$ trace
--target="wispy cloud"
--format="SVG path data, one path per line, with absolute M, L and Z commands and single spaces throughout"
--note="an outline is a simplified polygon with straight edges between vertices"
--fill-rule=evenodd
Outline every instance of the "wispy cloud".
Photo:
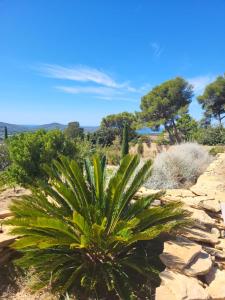
M 188 82 L 193 85 L 194 91 L 196 95 L 197 95 L 201 94 L 204 90 L 205 87 L 215 79 L 215 76 L 211 75 L 202 75 L 204 76 L 199 76 L 193 77 L 188 79 Z
M 41 64 L 37 69 L 41 75 L 60 80 L 77 82 L 81 84 L 72 86 L 69 83 L 65 85 L 56 85 L 55 88 L 65 93 L 74 94 L 88 94 L 100 99 L 111 100 L 131 101 L 139 101 L 140 96 L 151 88 L 147 83 L 139 87 L 133 87 L 129 81 L 119 82 L 106 72 L 99 69 L 93 68 L 86 66 L 81 66 L 67 67 L 54 64 Z
M 160 44 L 156 42 L 152 42 L 151 44 L 152 52 L 153 50 L 153 55 L 155 58 L 159 58 L 161 55 L 163 51 L 163 49 L 160 45 Z
M 72 87 L 68 86 L 56 86 L 56 89 L 60 90 L 67 93 L 74 94 L 94 94 L 108 96 L 112 95 L 113 96 L 116 94 L 121 94 L 118 90 L 111 88 L 107 87 L 91 86 L 76 86 Z
M 116 83 L 114 79 L 111 76 L 104 72 L 100 70 L 86 66 L 82 66 L 66 67 L 58 65 L 52 64 L 43 64 L 38 67 L 38 70 L 44 75 L 53 78 L 68 80 L 83 82 L 92 82 L 106 86 L 113 87 L 115 88 L 120 86 L 120 85 Z

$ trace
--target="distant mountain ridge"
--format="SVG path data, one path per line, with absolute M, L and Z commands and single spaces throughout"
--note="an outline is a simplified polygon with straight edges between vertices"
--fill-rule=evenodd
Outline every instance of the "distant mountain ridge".
M 0 137 L 3 137 L 4 133 L 4 127 L 7 127 L 8 133 L 9 135 L 13 135 L 13 134 L 31 131 L 35 131 L 41 129 L 48 130 L 46 131 L 56 129 L 63 130 L 68 126 L 63 124 L 62 124 L 54 122 L 54 123 L 45 124 L 41 125 L 21 125 L 13 124 L 2 122 L 0 122 Z M 92 132 L 97 130 L 99 128 L 96 126 L 80 126 L 85 129 L 83 130 L 86 132 Z

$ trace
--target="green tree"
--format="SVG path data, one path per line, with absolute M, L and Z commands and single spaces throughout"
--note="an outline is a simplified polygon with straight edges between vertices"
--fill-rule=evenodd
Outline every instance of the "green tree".
M 113 144 L 114 140 L 115 140 L 118 133 L 114 128 L 102 127 L 101 127 L 96 131 L 94 132 L 89 134 L 91 142 L 95 145 L 100 145 L 104 147 L 105 146 L 109 146 Z
M 6 140 L 8 137 L 8 130 L 6 125 L 4 128 L 4 139 Z
M 177 128 L 179 132 L 182 139 L 182 140 L 189 141 L 190 141 L 195 133 L 198 129 L 198 122 L 193 119 L 189 114 L 183 114 L 177 121 Z
M 11 164 L 8 170 L 8 175 L 11 181 L 23 185 L 27 185 L 36 183 L 36 181 L 41 179 L 45 179 L 45 173 L 42 168 L 43 164 L 50 162 L 55 159 L 61 154 L 67 155 L 71 157 L 75 156 L 75 148 L 74 143 L 67 139 L 66 139 L 64 134 L 59 130 L 53 130 L 47 132 L 43 130 L 38 131 L 19 134 L 9 138 L 7 142 L 8 146 L 9 155 Z
M 100 128 L 110 128 L 115 130 L 115 134 L 119 136 L 122 142 L 122 138 L 124 125 L 126 122 L 128 129 L 128 133 L 129 141 L 135 137 L 136 135 L 134 125 L 135 127 L 136 118 L 135 114 L 130 113 L 126 112 L 121 112 L 123 113 L 109 115 L 102 119 L 101 123 Z
M 197 98 L 203 109 L 208 117 L 215 118 L 219 121 L 219 125 L 222 126 L 222 121 L 225 117 L 225 74 L 224 76 L 220 76 L 213 82 L 206 86 L 206 87 L 203 94 Z
M 67 127 L 64 131 L 65 134 L 67 138 L 74 139 L 79 138 L 83 138 L 84 133 L 84 129 L 80 127 L 80 126 L 79 122 L 70 122 Z
M 106 177 L 105 159 L 98 156 L 94 157 L 93 166 L 90 161 L 85 162 L 86 170 L 84 174 L 76 162 L 64 157 L 59 161 L 55 161 L 53 165 L 56 168 L 45 167 L 50 177 L 49 182 L 44 188 L 43 193 L 39 192 L 30 196 L 26 196 L 21 200 L 15 200 L 10 208 L 14 216 L 5 222 L 15 227 L 11 233 L 20 237 L 12 246 L 24 254 L 18 261 L 19 265 L 34 270 L 37 280 L 32 287 L 38 289 L 46 287 L 63 294 L 67 291 L 75 294 L 78 299 L 139 299 L 140 292 L 144 293 L 143 284 L 148 288 L 156 273 L 153 263 L 153 258 L 158 259 L 159 253 L 155 251 L 156 237 L 185 225 L 185 214 L 181 208 L 181 204 L 174 202 L 158 207 L 150 206 L 154 199 L 159 197 L 159 194 L 145 196 L 134 202 L 132 200 L 134 196 L 151 172 L 151 162 L 147 161 L 137 172 L 140 159 L 136 156 L 127 155 L 121 162 L 119 169 L 108 181 Z
M 154 87 L 148 94 L 142 97 L 141 102 L 141 111 L 140 115 L 141 123 L 145 126 L 156 129 L 163 125 L 169 136 L 171 143 L 180 142 L 180 139 L 176 123 L 177 119 L 183 114 L 187 112 L 190 103 L 193 95 L 193 89 L 191 85 L 186 81 L 182 78 L 178 77 L 167 81 L 158 86 Z
M 129 149 L 128 134 L 128 126 L 126 122 L 124 125 L 123 131 L 122 146 L 121 152 L 122 156 L 122 158 L 128 154 L 129 153 Z

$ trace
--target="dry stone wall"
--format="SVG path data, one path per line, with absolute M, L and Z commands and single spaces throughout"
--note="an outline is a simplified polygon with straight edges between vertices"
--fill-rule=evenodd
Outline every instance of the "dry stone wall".
M 188 190 L 181 189 L 167 190 L 165 195 L 159 200 L 162 202 L 179 201 L 183 202 L 185 209 L 189 211 L 193 220 L 193 227 L 174 239 L 164 243 L 164 250 L 160 257 L 166 268 L 160 275 L 161 281 L 161 285 L 156 290 L 156 300 L 204 300 L 208 299 L 217 300 L 225 300 L 225 225 L 221 211 L 221 207 L 225 201 L 225 154 L 219 154 L 216 158 L 209 166 L 205 173 L 200 176 L 196 184 Z M 157 192 L 143 188 L 139 192 L 146 194 Z

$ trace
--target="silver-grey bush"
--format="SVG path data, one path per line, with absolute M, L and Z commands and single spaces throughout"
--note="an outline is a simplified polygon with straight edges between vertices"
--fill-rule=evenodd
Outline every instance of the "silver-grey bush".
M 147 188 L 158 189 L 177 188 L 190 186 L 196 181 L 200 174 L 202 174 L 207 167 L 211 160 L 211 158 L 206 149 L 202 146 L 198 144 L 194 143 L 185 143 L 183 144 L 177 145 L 170 148 L 167 152 L 163 152 L 157 155 L 153 164 L 153 170 L 152 175 L 147 181 L 145 185 Z

